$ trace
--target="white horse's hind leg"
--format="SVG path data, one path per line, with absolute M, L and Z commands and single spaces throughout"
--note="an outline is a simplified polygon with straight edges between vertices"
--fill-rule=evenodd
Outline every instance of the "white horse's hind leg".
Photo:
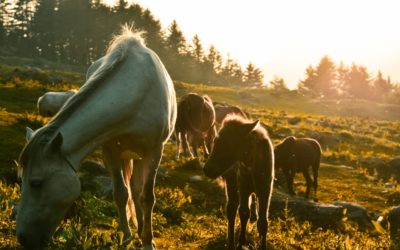
M 133 171 L 132 177 L 130 182 L 132 194 L 132 196 L 134 203 L 136 212 L 137 224 L 137 231 L 139 236 L 141 236 L 143 229 L 143 210 L 142 205 L 140 201 L 142 195 L 143 187 L 143 164 L 142 160 L 139 160 L 134 162 Z
M 129 159 L 129 160 L 123 159 L 124 164 L 123 169 L 124 181 L 126 188 L 127 186 L 128 192 L 128 196 L 127 215 L 129 211 L 128 223 L 130 218 L 137 229 L 138 224 L 137 220 L 135 207 L 134 203 L 132 199 L 132 191 L 130 183 L 131 183 L 133 166 L 133 160 Z
M 152 213 L 155 202 L 154 187 L 157 171 L 161 158 L 163 150 L 163 145 L 161 144 L 152 151 L 148 153 L 143 157 L 142 174 L 143 186 L 143 190 L 141 200 L 143 211 L 143 228 L 141 236 L 142 242 L 145 250 L 154 250 L 155 246 L 153 241 L 152 222 Z
M 128 222 L 127 212 L 126 209 L 128 204 L 129 198 L 129 192 L 128 188 L 125 183 L 122 169 L 123 167 L 123 161 L 120 159 L 118 154 L 113 150 L 109 148 L 103 147 L 103 155 L 106 166 L 111 170 L 113 181 L 113 189 L 114 199 L 116 203 L 120 220 L 120 227 L 124 234 L 124 239 L 126 240 L 132 237 L 132 234 Z

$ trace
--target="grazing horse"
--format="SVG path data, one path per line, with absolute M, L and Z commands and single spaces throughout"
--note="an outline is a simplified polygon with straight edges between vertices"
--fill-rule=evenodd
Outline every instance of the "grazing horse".
M 241 228 L 238 245 L 238 250 L 242 248 L 246 241 L 246 226 L 250 216 L 249 201 L 249 197 L 254 192 L 258 201 L 258 212 L 259 218 L 257 222 L 257 226 L 260 238 L 260 249 L 266 249 L 266 244 L 268 225 L 268 211 L 272 193 L 274 176 L 274 162 L 273 147 L 266 130 L 259 125 L 259 121 L 253 122 L 242 117 L 233 115 L 228 117 L 224 120 L 218 136 L 215 140 L 214 148 L 207 162 L 205 163 L 204 170 L 205 175 L 213 179 L 222 176 L 226 184 L 227 205 L 226 210 L 228 221 L 228 249 L 234 249 L 234 230 L 236 214 L 239 206 L 239 211 Z M 234 164 L 238 162 L 242 164 Z
M 155 203 L 154 186 L 157 171 L 165 143 L 173 132 L 176 118 L 176 99 L 173 84 L 166 70 L 157 55 L 145 46 L 139 35 L 135 34 L 125 26 L 122 34 L 114 38 L 105 56 L 96 61 L 89 69 L 90 74 L 86 82 L 74 96 L 70 98 L 55 117 L 47 124 L 36 131 L 28 129 L 27 134 L 28 142 L 21 153 L 19 160 L 19 168 L 22 173 L 22 192 L 18 210 L 16 231 L 18 240 L 24 247 L 31 249 L 40 249 L 46 246 L 66 212 L 80 193 L 80 184 L 77 172 L 82 160 L 98 146 L 102 146 L 105 164 L 112 173 L 114 196 L 117 206 L 125 243 L 133 237 L 128 223 L 129 215 L 136 224 L 144 249 L 154 249 L 152 226 L 152 211 Z M 132 158 L 138 159 L 138 164 L 133 167 Z
M 239 107 L 224 103 L 214 102 L 214 106 L 216 117 L 216 122 L 220 125 L 225 118 L 225 117 L 231 114 L 235 114 L 244 118 L 250 118 L 248 114 L 240 108 Z
M 216 133 L 215 128 L 215 111 L 210 97 L 205 95 L 203 96 L 194 93 L 190 93 L 181 97 L 180 101 L 178 103 L 178 113 L 175 130 L 177 147 L 177 151 L 176 158 L 179 158 L 181 146 L 183 147 L 184 153 L 186 155 L 190 154 L 191 158 L 193 155 L 189 147 L 189 141 L 196 157 L 198 157 L 197 148 L 202 145 L 205 156 L 208 157 L 209 152 L 211 149 L 211 145 Z
M 282 141 L 282 142 L 275 146 L 274 152 L 275 156 L 275 166 L 282 169 L 286 179 L 289 192 L 291 195 L 295 195 L 293 187 L 293 180 L 296 173 L 302 172 L 305 179 L 307 187 L 305 197 L 308 198 L 312 185 L 315 192 L 314 196 L 314 200 L 317 201 L 318 172 L 321 156 L 321 149 L 320 145 L 316 140 L 309 138 L 296 138 L 293 136 L 289 136 Z M 309 172 L 311 166 L 314 180 L 312 182 Z
M 37 104 L 37 108 L 40 115 L 45 116 L 52 116 L 56 114 L 61 108 L 66 101 L 76 93 L 76 90 L 68 90 L 70 91 L 62 92 L 48 92 L 38 98 Z

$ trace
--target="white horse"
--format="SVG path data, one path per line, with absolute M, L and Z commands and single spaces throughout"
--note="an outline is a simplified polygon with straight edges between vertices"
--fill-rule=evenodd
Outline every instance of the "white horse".
M 137 223 L 138 233 L 145 249 L 154 249 L 152 226 L 152 212 L 155 201 L 154 190 L 155 178 L 163 150 L 163 146 L 173 131 L 176 119 L 176 98 L 173 84 L 165 68 L 156 54 L 144 46 L 142 40 L 137 34 L 133 34 L 128 28 L 124 28 L 123 34 L 115 38 L 111 44 L 106 55 L 97 61 L 90 67 L 87 81 L 73 97 L 69 99 L 56 116 L 47 124 L 36 131 L 27 128 L 28 142 L 20 155 L 19 168 L 22 172 L 22 192 L 18 210 L 16 231 L 19 242 L 24 246 L 30 249 L 42 248 L 46 246 L 55 230 L 70 206 L 80 193 L 80 185 L 77 171 L 82 160 L 98 146 L 102 146 L 104 160 L 113 177 L 114 198 L 118 208 L 120 224 L 126 242 L 131 239 L 132 234 L 128 224 L 129 214 Z M 133 167 L 132 158 L 139 159 L 139 164 Z
M 45 116 L 52 116 L 56 114 L 61 108 L 66 101 L 76 93 L 76 90 L 68 90 L 70 91 L 62 92 L 46 92 L 45 94 L 38 98 L 37 104 L 37 108 L 40 115 Z

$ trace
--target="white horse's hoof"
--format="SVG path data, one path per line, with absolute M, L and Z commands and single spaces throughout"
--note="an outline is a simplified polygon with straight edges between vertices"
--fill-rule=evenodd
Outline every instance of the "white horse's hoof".
M 148 245 L 143 247 L 142 249 L 145 250 L 156 250 L 156 248 L 157 250 L 156 245 L 154 241 L 152 241 L 152 245 Z
M 129 236 L 129 237 L 123 240 L 122 245 L 127 245 L 133 240 L 133 236 Z

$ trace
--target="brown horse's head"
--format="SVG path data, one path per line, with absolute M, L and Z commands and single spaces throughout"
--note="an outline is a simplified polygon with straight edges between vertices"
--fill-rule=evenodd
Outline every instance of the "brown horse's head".
M 61 147 L 63 140 L 61 133 L 57 132 L 54 136 L 43 131 L 39 131 L 33 135 L 33 131 L 29 129 L 27 133 L 28 142 L 21 154 L 19 162 L 22 173 L 21 199 L 18 207 L 16 231 L 18 240 L 25 248 L 32 249 L 39 249 L 43 248 L 47 245 L 60 222 L 75 199 L 79 196 L 80 190 L 80 183 L 77 175 L 61 152 Z
M 177 125 L 178 129 L 188 130 L 205 136 L 209 130 L 215 123 L 215 111 L 210 97 L 206 96 L 201 96 L 197 94 L 193 93 L 189 93 L 181 98 L 180 102 L 178 104 L 178 118 Z
M 296 139 L 294 136 L 288 136 L 280 143 L 276 145 L 274 149 L 275 163 L 275 168 L 281 168 L 289 165 L 293 159 L 294 153 L 295 153 Z
M 203 170 L 204 170 L 205 175 L 211 178 L 215 178 L 221 175 L 230 169 L 235 162 L 239 160 L 245 150 L 245 146 L 246 138 L 252 130 L 253 131 L 258 125 L 260 121 L 252 122 L 248 121 L 241 117 L 237 116 L 228 116 L 224 121 L 218 135 L 214 141 L 214 147 L 209 159 L 206 163 Z

